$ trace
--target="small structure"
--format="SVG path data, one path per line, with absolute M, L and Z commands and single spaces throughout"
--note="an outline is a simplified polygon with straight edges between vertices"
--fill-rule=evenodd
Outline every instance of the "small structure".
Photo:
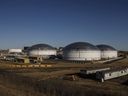
M 44 60 L 42 56 L 30 56 L 29 58 L 31 63 L 37 63 L 45 61 Z
M 116 69 L 104 71 L 96 72 L 96 78 L 100 80 L 102 81 L 100 82 L 104 82 L 104 80 L 107 80 L 119 77 L 121 76 L 128 75 L 128 68 L 122 68 L 120 69 Z
M 7 55 L 7 57 L 6 55 L 4 59 L 8 61 L 14 61 L 16 57 L 15 56 Z
M 29 58 L 16 58 L 16 62 L 19 63 L 26 63 L 24 64 L 30 63 L 30 62 Z
M 103 71 L 110 70 L 110 68 L 100 68 L 98 69 L 92 69 L 80 70 L 80 74 L 88 75 L 91 74 L 95 74 L 97 72 Z
M 0 50 L 0 57 L 3 57 L 7 55 L 8 54 L 8 50 Z

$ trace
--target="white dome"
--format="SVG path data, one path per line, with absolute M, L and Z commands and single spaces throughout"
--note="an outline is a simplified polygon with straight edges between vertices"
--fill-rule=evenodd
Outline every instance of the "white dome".
M 101 51 L 101 58 L 106 59 L 113 58 L 117 58 L 118 56 L 118 51 L 114 48 L 112 46 L 101 44 L 102 45 L 97 45 L 97 46 Z
M 36 44 L 38 45 L 33 45 L 33 46 L 29 48 L 28 52 L 29 56 L 42 56 L 47 57 L 52 55 L 56 55 L 56 49 L 49 45 L 45 44 Z
M 87 61 L 86 60 L 88 61 L 93 60 L 100 60 L 101 59 L 100 54 L 101 54 L 99 49 L 95 46 L 89 43 L 85 42 L 76 42 L 74 43 L 73 43 L 65 47 L 63 50 L 64 59 L 69 60 L 83 61 Z

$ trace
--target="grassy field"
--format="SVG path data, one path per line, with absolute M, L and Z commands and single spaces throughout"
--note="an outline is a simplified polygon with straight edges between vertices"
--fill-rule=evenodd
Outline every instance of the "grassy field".
M 52 67 L 40 68 L 14 68 L 8 67 L 8 66 L 13 63 L 7 62 L 0 61 L 0 96 L 127 96 L 128 94 L 128 76 L 125 76 L 118 78 L 106 81 L 103 83 L 100 82 L 94 79 L 88 78 L 83 78 L 78 75 L 80 69 L 95 68 L 108 67 L 115 68 L 124 67 L 128 67 L 128 58 L 125 59 L 117 61 L 107 64 L 94 64 L 90 63 L 84 64 L 77 64 L 62 62 L 61 61 L 57 62 L 57 60 L 55 64 L 52 64 Z M 77 78 L 75 81 L 69 79 L 69 80 L 62 79 L 64 78 L 62 77 L 68 76 L 72 76 L 72 74 Z

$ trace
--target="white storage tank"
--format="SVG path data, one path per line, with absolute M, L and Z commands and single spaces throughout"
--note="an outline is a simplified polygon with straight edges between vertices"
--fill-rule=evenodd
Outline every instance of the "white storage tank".
M 100 56 L 101 53 L 99 49 L 95 46 L 89 43 L 85 42 L 76 42 L 74 43 L 73 43 L 67 46 L 63 49 L 63 55 L 65 60 L 69 60 L 82 61 L 87 61 L 96 60 L 100 60 L 101 58 L 101 54 Z
M 9 53 L 22 53 L 22 49 L 9 49 Z
M 116 58 L 118 57 L 118 51 L 114 48 L 112 46 L 101 44 L 102 45 L 97 45 L 97 46 L 101 51 L 101 58 L 105 59 Z
M 56 55 L 57 53 L 55 48 L 47 44 L 36 44 L 38 45 L 33 45 L 33 46 L 29 48 L 28 53 L 29 56 L 40 56 L 48 58 L 48 57 L 52 55 Z

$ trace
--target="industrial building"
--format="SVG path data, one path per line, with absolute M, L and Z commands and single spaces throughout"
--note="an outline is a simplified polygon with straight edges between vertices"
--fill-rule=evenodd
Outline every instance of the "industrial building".
M 26 64 L 30 63 L 30 62 L 29 58 L 27 58 L 17 57 L 15 60 L 15 62 L 20 63 Z
M 80 70 L 80 74 L 86 75 L 95 74 L 97 73 L 95 72 L 107 71 L 105 70 L 110 70 L 110 68 L 97 68 L 93 69 L 90 69 Z
M 101 44 L 103 45 L 97 45 L 97 46 L 101 51 L 101 58 L 104 59 L 117 58 L 118 56 L 118 51 L 114 48 L 112 46 Z
M 85 42 L 77 42 L 70 44 L 66 46 L 63 50 L 63 56 L 65 60 L 69 60 L 82 61 L 87 61 L 96 60 L 100 60 L 101 58 L 101 51 L 95 46 L 89 43 Z
M 45 44 L 36 44 L 38 45 L 34 45 L 28 49 L 28 55 L 32 57 L 36 57 L 36 56 L 45 58 L 49 58 L 50 56 L 58 54 L 57 53 L 57 52 L 55 48 L 49 45 Z
M 104 80 L 108 80 L 111 79 L 123 76 L 128 75 L 128 68 L 122 68 L 118 69 L 115 69 L 111 70 L 101 71 L 96 73 L 96 78 L 100 80 L 102 81 L 100 82 L 104 82 Z

